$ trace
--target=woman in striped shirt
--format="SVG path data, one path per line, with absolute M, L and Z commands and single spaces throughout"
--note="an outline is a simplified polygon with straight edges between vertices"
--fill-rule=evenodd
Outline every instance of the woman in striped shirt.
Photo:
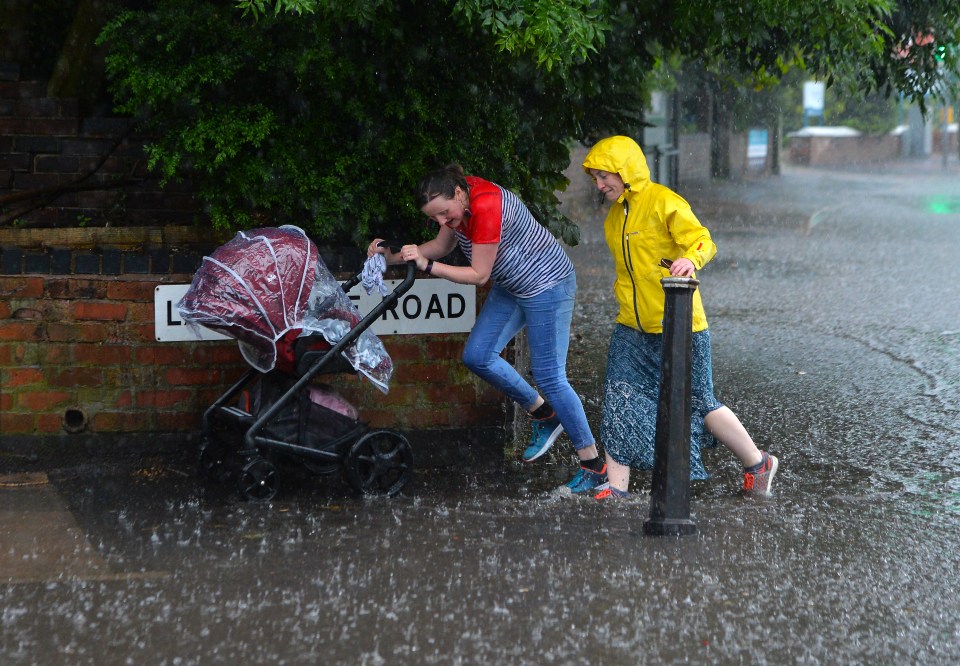
M 388 264 L 415 261 L 419 270 L 456 283 L 481 286 L 492 280 L 493 284 L 466 343 L 462 357 L 466 367 L 524 408 L 534 420 L 531 442 L 522 455 L 525 462 L 532 462 L 547 452 L 563 431 L 567 432 L 580 459 L 581 468 L 567 486 L 578 495 L 607 487 L 606 466 L 600 457 L 581 402 L 566 378 L 566 359 L 576 288 L 575 268 L 556 239 L 533 216 L 517 195 L 494 183 L 474 176 L 466 176 L 460 166 L 455 164 L 425 175 L 416 191 L 416 204 L 424 214 L 439 225 L 437 237 L 419 245 L 407 245 L 395 254 L 377 246 L 381 239 L 374 239 L 367 253 L 385 252 Z M 508 342 L 526 326 L 532 373 L 541 395 L 500 354 Z M 459 246 L 470 265 L 458 266 L 437 262 Z

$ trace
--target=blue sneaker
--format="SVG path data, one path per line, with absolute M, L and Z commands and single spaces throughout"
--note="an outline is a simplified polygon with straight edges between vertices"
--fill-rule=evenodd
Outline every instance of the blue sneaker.
M 606 464 L 600 472 L 595 472 L 586 468 L 581 468 L 574 477 L 566 486 L 574 494 L 584 494 L 596 490 L 600 491 L 609 487 L 608 477 L 606 471 Z
M 524 462 L 532 462 L 546 453 L 563 432 L 563 427 L 558 418 L 554 416 L 546 419 L 538 420 L 533 420 L 533 431 L 530 443 L 523 453 L 523 458 Z

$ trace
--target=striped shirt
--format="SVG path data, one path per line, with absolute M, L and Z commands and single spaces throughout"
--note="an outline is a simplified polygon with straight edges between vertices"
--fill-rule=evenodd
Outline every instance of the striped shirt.
M 573 265 L 560 244 L 548 230 L 536 220 L 520 199 L 513 193 L 491 182 L 468 175 L 467 180 L 470 187 L 470 215 L 455 231 L 460 248 L 469 261 L 472 257 L 472 244 L 499 243 L 497 255 L 492 268 L 491 277 L 495 283 L 517 297 L 526 298 L 536 296 L 557 284 L 574 272 Z

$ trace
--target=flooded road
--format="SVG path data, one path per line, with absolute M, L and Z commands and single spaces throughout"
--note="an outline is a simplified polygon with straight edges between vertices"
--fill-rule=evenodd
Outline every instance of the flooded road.
M 954 664 L 960 662 L 960 300 L 956 240 L 960 225 L 960 166 L 946 169 L 907 163 L 877 173 L 791 169 L 776 179 L 712 185 L 683 192 L 715 236 L 720 252 L 699 276 L 712 334 L 717 396 L 733 408 L 758 442 L 782 460 L 772 499 L 740 496 L 740 471 L 731 453 L 713 448 L 703 454 L 712 479 L 693 483 L 691 509 L 699 533 L 686 539 L 644 537 L 650 474 L 635 473 L 632 500 L 610 505 L 554 491 L 574 471 L 567 441 L 541 465 L 477 471 L 421 470 L 401 497 L 359 500 L 334 480 L 302 480 L 268 504 L 247 504 L 194 477 L 191 453 L 172 450 L 68 464 L 7 455 L 0 484 L 0 617 L 0 658 L 4 664 L 520 664 L 827 663 Z M 611 268 L 597 226 L 584 222 L 584 243 L 572 250 L 580 285 L 570 357 L 571 382 L 583 394 L 592 425 L 599 422 L 606 343 L 616 309 L 610 296 Z M 603 215 L 588 202 L 577 209 L 585 220 Z

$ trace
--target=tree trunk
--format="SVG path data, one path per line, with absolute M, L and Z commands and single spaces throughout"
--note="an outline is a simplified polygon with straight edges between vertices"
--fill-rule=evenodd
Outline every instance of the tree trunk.
M 781 175 L 781 160 L 782 132 L 782 124 L 783 116 L 782 112 L 777 114 L 771 145 L 771 165 L 770 167 L 772 175 Z
M 49 79 L 47 94 L 51 97 L 74 98 L 79 99 L 82 113 L 89 113 L 95 105 L 108 98 L 103 94 L 105 49 L 97 46 L 95 42 L 110 15 L 108 10 L 111 3 L 107 0 L 80 0 L 74 18 L 57 62 Z
M 732 93 L 725 85 L 717 83 L 713 86 L 712 103 L 713 110 L 710 131 L 711 163 L 711 177 L 721 179 L 729 179 L 731 174 L 730 165 L 730 146 L 733 120 L 732 111 Z

